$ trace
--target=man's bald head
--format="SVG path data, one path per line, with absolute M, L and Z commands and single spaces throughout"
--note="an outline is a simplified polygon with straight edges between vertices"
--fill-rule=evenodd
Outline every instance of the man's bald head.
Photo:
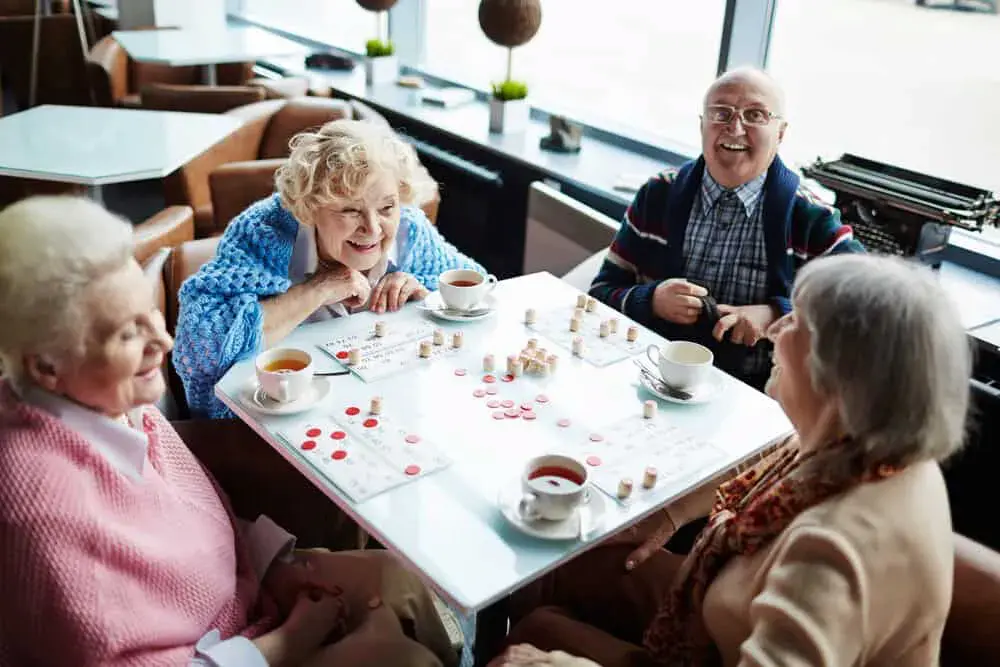
M 776 80 L 768 73 L 760 68 L 748 66 L 742 66 L 728 71 L 717 78 L 710 86 L 705 94 L 704 103 L 708 104 L 714 92 L 721 87 L 735 84 L 750 85 L 770 100 L 769 109 L 779 116 L 785 116 L 785 98 L 783 90 Z

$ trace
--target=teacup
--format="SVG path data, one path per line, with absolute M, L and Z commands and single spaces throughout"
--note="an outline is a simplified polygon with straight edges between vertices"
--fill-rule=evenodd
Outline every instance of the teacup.
M 272 399 L 281 403 L 288 403 L 304 397 L 311 389 L 314 372 L 311 355 L 303 350 L 291 348 L 279 348 L 265 351 L 256 358 L 255 365 L 258 382 L 262 390 Z
M 555 521 L 563 520 L 571 516 L 574 511 L 586 498 L 588 477 L 587 470 L 581 463 L 570 457 L 561 455 L 543 455 L 535 458 L 528 462 L 522 475 L 522 489 L 523 495 L 518 508 L 522 517 L 530 521 L 541 519 Z
M 493 274 L 484 275 L 474 270 L 456 269 L 443 272 L 439 277 L 439 290 L 443 301 L 448 308 L 465 311 L 470 310 L 485 299 L 496 285 L 497 279 Z
M 692 389 L 705 382 L 714 360 L 714 355 L 710 349 L 700 344 L 688 341 L 676 340 L 667 343 L 662 350 L 654 343 L 646 349 L 647 358 L 656 365 L 664 383 L 673 389 L 686 390 Z

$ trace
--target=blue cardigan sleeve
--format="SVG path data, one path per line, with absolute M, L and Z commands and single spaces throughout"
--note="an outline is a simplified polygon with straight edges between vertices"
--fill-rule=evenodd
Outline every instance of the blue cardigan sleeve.
M 214 397 L 214 386 L 233 364 L 255 354 L 263 344 L 263 314 L 259 299 L 285 292 L 289 288 L 288 269 L 298 223 L 273 198 L 256 203 L 234 219 L 221 239 L 215 257 L 182 284 L 179 294 L 180 306 L 173 357 L 174 365 L 184 385 L 187 401 L 193 416 L 217 418 L 228 415 L 228 409 Z
M 436 290 L 438 286 L 438 277 L 442 272 L 453 269 L 472 269 L 485 274 L 485 270 L 479 263 L 460 252 L 454 245 L 447 241 L 428 219 L 421 209 L 414 207 L 402 207 L 400 225 L 405 231 L 405 244 L 399 248 L 399 270 L 411 274 L 429 290 Z

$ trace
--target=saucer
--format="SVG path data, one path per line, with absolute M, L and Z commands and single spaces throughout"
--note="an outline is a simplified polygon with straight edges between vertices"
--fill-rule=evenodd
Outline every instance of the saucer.
M 450 309 L 445 305 L 439 291 L 430 293 L 418 307 L 438 319 L 457 322 L 469 322 L 487 318 L 496 313 L 496 301 L 492 294 L 488 295 L 478 304 L 474 308 L 470 309 L 471 315 L 458 310 Z
M 314 376 L 310 391 L 297 400 L 284 403 L 279 402 L 266 395 L 260 388 L 255 376 L 242 388 L 239 397 L 240 401 L 244 406 L 261 414 L 277 416 L 296 414 L 300 413 L 311 408 L 320 401 L 329 393 L 330 383 L 327 378 Z
M 562 541 L 579 539 L 579 509 L 566 519 L 559 521 L 539 520 L 529 521 L 522 516 L 519 510 L 520 501 L 523 495 L 519 478 L 503 486 L 498 495 L 497 503 L 501 513 L 509 523 L 523 533 L 540 539 Z M 587 498 L 581 507 L 587 508 L 587 537 L 600 528 L 605 518 L 607 507 L 603 493 L 591 484 L 588 490 Z
M 711 373 L 708 379 L 695 387 L 684 391 L 692 395 L 687 400 L 658 391 L 642 372 L 639 372 L 639 380 L 643 388 L 662 400 L 678 404 L 699 404 L 706 403 L 714 399 L 722 391 L 722 378 L 715 372 Z

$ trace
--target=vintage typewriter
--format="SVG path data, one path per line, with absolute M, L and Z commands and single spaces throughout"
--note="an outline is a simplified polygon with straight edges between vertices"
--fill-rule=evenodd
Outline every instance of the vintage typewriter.
M 940 265 L 942 254 L 954 227 L 979 232 L 988 225 L 1000 226 L 1000 197 L 995 193 L 909 171 L 845 153 L 841 158 L 830 161 L 817 160 L 813 165 L 803 168 L 804 175 L 836 193 L 835 206 L 839 209 L 844 220 L 853 227 L 855 236 L 869 251 L 913 257 L 936 268 Z

